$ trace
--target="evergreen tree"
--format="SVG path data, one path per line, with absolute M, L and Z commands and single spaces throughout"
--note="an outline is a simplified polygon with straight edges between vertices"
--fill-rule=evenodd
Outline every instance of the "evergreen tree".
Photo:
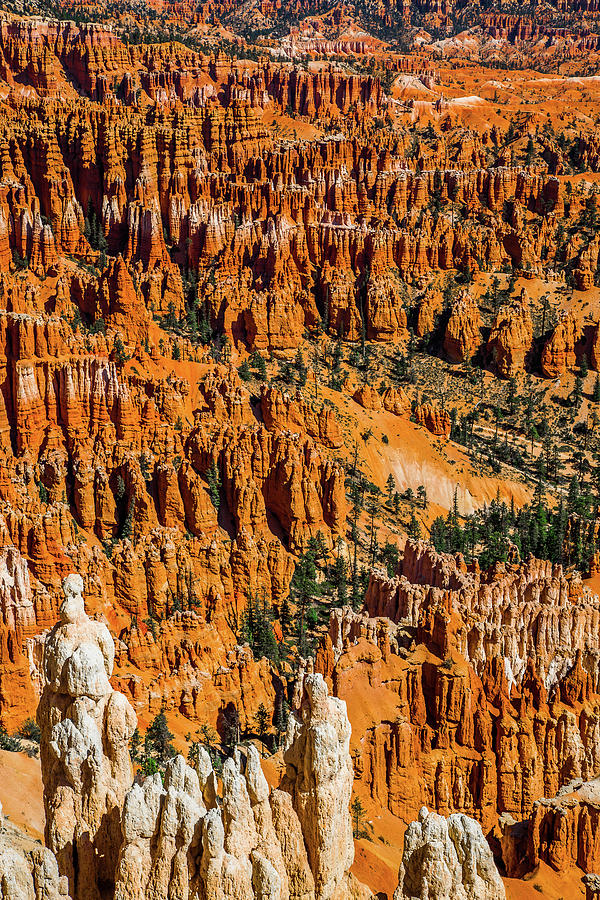
M 336 593 L 336 605 L 341 608 L 347 604 L 348 594 L 347 584 L 348 568 L 347 563 L 341 553 L 338 544 L 338 552 L 334 562 L 332 578 Z
M 220 490 L 221 492 L 221 478 L 219 469 L 216 460 L 213 461 L 206 474 L 209 495 L 212 503 L 217 511 L 219 510 L 221 501 Z
M 288 708 L 282 693 L 278 693 L 275 700 L 274 721 L 274 725 L 277 736 L 277 745 L 280 746 L 283 738 L 287 731 L 289 714 Z
M 261 749 L 263 757 L 265 756 L 265 738 L 267 734 L 269 726 L 269 715 L 264 703 L 261 702 L 257 710 L 254 722 L 254 726 L 262 746 Z
M 297 643 L 300 654 L 305 655 L 307 650 L 306 623 L 306 617 L 314 599 L 319 596 L 320 590 L 318 582 L 314 551 L 308 549 L 297 562 L 290 586 L 290 593 L 296 606 Z
M 259 352 L 255 351 L 252 357 L 251 361 L 253 366 L 257 372 L 257 379 L 263 382 L 267 380 L 267 372 L 266 363 L 264 358 Z
M 298 348 L 295 359 L 294 365 L 296 372 L 297 381 L 300 386 L 304 386 L 306 384 L 308 372 L 301 349 Z
M 247 642 L 251 648 L 256 659 L 265 657 L 275 664 L 279 658 L 278 645 L 274 634 L 272 625 L 273 617 L 271 609 L 263 595 L 262 601 L 251 597 L 248 602 L 246 609 L 242 618 L 241 640 Z
M 146 755 L 151 755 L 156 761 L 159 766 L 164 766 L 169 759 L 177 754 L 171 742 L 175 736 L 169 730 L 164 709 L 162 709 L 153 720 L 146 733 L 145 740 Z
M 130 740 L 130 755 L 132 762 L 138 762 L 140 758 L 142 742 L 141 736 L 137 725 Z
M 245 382 L 250 382 L 252 375 L 249 364 L 247 359 L 244 359 L 241 364 L 238 370 L 239 375 L 241 379 Z
M 409 537 L 414 540 L 418 540 L 421 536 L 422 532 L 420 524 L 417 519 L 415 515 L 414 511 L 412 511 L 410 521 L 407 530 Z
M 279 620 L 281 629 L 284 639 L 289 637 L 292 620 L 291 612 L 288 598 L 286 596 L 282 601 L 280 609 Z
M 117 334 L 114 339 L 113 350 L 114 357 L 117 367 L 121 370 L 129 358 L 126 352 L 121 336 Z
M 361 800 L 357 797 L 355 797 L 351 804 L 351 810 L 353 825 L 353 837 L 358 840 L 364 836 L 364 829 L 363 825 L 366 812 Z
M 392 474 L 390 473 L 387 479 L 386 484 L 386 488 L 388 496 L 388 503 L 391 504 L 394 491 L 395 491 L 395 480 Z

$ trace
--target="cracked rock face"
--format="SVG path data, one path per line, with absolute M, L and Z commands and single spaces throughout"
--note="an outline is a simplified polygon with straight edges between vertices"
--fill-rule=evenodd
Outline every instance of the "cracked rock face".
M 285 753 L 286 775 L 283 785 L 290 793 L 304 834 L 317 895 L 325 900 L 336 894 L 354 860 L 354 846 L 349 807 L 354 776 L 349 748 L 351 730 L 344 701 L 330 696 L 322 674 L 309 674 L 304 677 L 304 696 L 300 710 L 301 718 L 291 718 L 288 733 L 288 746 Z
M 56 859 L 51 852 L 23 834 L 3 819 L 2 808 L 0 803 L 0 897 L 7 900 L 69 900 L 67 879 L 60 876 Z
M 354 854 L 349 806 L 353 777 L 349 748 L 350 727 L 344 702 L 330 697 L 321 675 L 305 675 L 300 712 L 290 725 L 286 755 L 287 773 L 280 790 L 271 790 L 263 772 L 258 751 L 251 745 L 223 763 L 221 795 L 208 753 L 201 749 L 194 769 L 180 755 L 168 762 L 163 781 L 158 774 L 133 785 L 128 746 L 136 721 L 128 701 L 110 687 L 115 645 L 106 627 L 85 615 L 82 578 L 73 574 L 65 579 L 60 621 L 46 638 L 43 665 L 46 682 L 37 717 L 42 732 L 41 753 L 49 866 L 65 877 L 59 886 L 75 900 L 155 900 L 161 898 L 188 900 L 361 900 L 372 895 L 349 874 Z M 55 894 L 29 894 L 22 894 L 28 900 L 56 900 Z M 27 890 L 36 882 L 30 870 Z
M 120 824 L 121 807 L 133 779 L 128 746 L 136 724 L 134 711 L 124 696 L 114 691 L 109 682 L 114 660 L 114 643 L 106 626 L 87 617 L 82 596 L 83 582 L 79 575 L 68 575 L 63 584 L 64 600 L 60 609 L 60 621 L 51 631 L 45 643 L 43 665 L 46 682 L 38 710 L 38 721 L 41 731 L 40 747 L 46 820 L 46 844 L 56 857 L 61 875 L 66 875 L 73 900 L 100 900 L 102 886 L 113 881 L 121 837 Z
M 480 824 L 463 814 L 453 814 L 446 818 L 429 812 L 424 806 L 420 812 L 418 821 L 411 823 L 405 834 L 403 857 L 399 873 L 399 883 L 394 895 L 394 900 L 459 900 L 505 900 L 504 885 L 496 868 L 490 848 L 483 834 Z
M 117 869 L 115 900 L 150 900 L 155 897 L 176 897 L 181 900 L 225 900 L 232 897 L 242 900 L 343 900 L 370 896 L 370 892 L 351 877 L 349 869 L 354 857 L 349 804 L 353 776 L 349 750 L 350 729 L 344 703 L 329 697 L 322 676 L 306 675 L 301 716 L 291 725 L 286 759 L 288 772 L 280 790 L 269 790 L 257 750 L 252 745 L 225 762 L 222 775 L 222 803 L 217 803 L 216 778 L 207 754 L 201 751 L 195 771 L 179 756 L 168 763 L 163 785 L 158 774 L 131 788 L 125 800 L 122 819 L 123 840 Z

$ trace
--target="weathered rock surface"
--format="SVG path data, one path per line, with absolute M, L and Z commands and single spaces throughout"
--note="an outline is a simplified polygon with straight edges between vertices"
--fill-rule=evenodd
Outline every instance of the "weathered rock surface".
M 33 841 L 9 823 L 3 820 L 2 811 L 0 806 L 0 896 L 6 900 L 69 900 L 67 879 L 60 876 L 56 859 L 50 850 Z
M 489 846 L 478 823 L 464 815 L 454 814 L 445 819 L 423 807 L 419 814 L 419 819 L 408 826 L 404 839 L 404 848 L 398 887 L 394 894 L 394 900 L 408 900 L 415 897 L 421 900 L 450 900 L 455 897 L 476 900 L 504 900 L 506 894 Z
M 83 581 L 79 575 L 69 575 L 64 582 L 65 598 L 60 609 L 60 621 L 46 638 L 44 650 L 44 672 L 46 683 L 38 711 L 41 740 L 40 746 L 46 819 L 46 844 L 57 859 L 60 873 L 68 878 L 70 896 L 75 900 L 101 897 L 102 884 L 113 882 L 120 844 L 120 822 L 121 808 L 132 780 L 129 744 L 136 722 L 134 711 L 124 696 L 113 690 L 109 682 L 114 660 L 114 643 L 106 626 L 87 618 L 82 597 Z
M 183 900 L 232 897 L 307 900 L 366 900 L 372 894 L 349 873 L 354 854 L 349 806 L 354 772 L 349 751 L 350 727 L 343 702 L 331 697 L 321 675 L 306 675 L 299 717 L 290 719 L 285 777 L 279 790 L 270 790 L 262 769 L 258 752 L 253 745 L 224 762 L 220 790 L 207 751 L 200 748 L 195 769 L 177 755 L 168 762 L 163 781 L 159 773 L 133 785 L 128 749 L 136 716 L 124 697 L 109 687 L 115 648 L 107 627 L 86 617 L 83 605 L 81 577 L 72 574 L 65 579 L 61 621 L 46 637 L 44 652 L 45 687 L 37 717 L 42 731 L 41 754 L 48 850 L 31 859 L 29 866 L 20 860 L 16 873 L 27 900 L 56 900 L 66 889 L 57 872 L 67 877 L 73 900 L 101 897 L 114 886 L 114 900 L 149 900 L 157 896 L 176 896 Z M 32 893 L 38 865 L 48 867 L 46 892 Z M 11 859 L 9 851 L 3 853 L 0 836 L 0 879 Z

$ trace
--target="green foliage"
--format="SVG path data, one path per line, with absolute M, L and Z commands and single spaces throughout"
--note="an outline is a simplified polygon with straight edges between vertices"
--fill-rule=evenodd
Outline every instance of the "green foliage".
M 249 363 L 247 359 L 244 359 L 238 369 L 239 376 L 244 382 L 248 382 L 252 379 L 252 375 Z
M 364 822 L 366 811 L 361 801 L 357 796 L 352 801 L 350 809 L 352 817 L 353 827 L 353 835 L 356 840 L 360 839 L 366 836 L 364 825 Z
M 23 747 L 21 740 L 17 737 L 9 735 L 4 726 L 0 725 L 0 750 L 4 750 L 12 752 L 18 752 L 22 751 Z
M 100 223 L 90 200 L 88 204 L 87 214 L 84 220 L 84 235 L 93 249 L 106 253 L 108 246 L 103 231 L 101 223 Z
M 301 349 L 298 347 L 294 363 L 294 367 L 298 384 L 303 387 L 306 384 L 308 371 Z
M 36 721 L 32 718 L 28 718 L 21 727 L 20 731 L 20 735 L 24 738 L 39 744 L 41 737 L 41 731 Z
M 12 249 L 12 257 L 13 263 L 17 271 L 22 271 L 26 270 L 29 266 L 29 261 L 27 256 L 21 256 L 16 249 Z
M 283 738 L 287 731 L 289 715 L 289 708 L 282 694 L 278 693 L 275 700 L 275 705 L 273 718 L 273 722 L 276 733 L 278 746 L 280 746 Z
M 336 606 L 341 607 L 345 606 L 348 601 L 348 566 L 338 547 L 338 552 L 334 562 L 332 576 L 332 581 L 336 594 Z
M 320 594 L 320 586 L 317 580 L 316 553 L 315 548 L 310 548 L 301 556 L 296 564 L 290 587 L 290 594 L 296 606 L 296 637 L 299 653 L 305 656 L 309 648 L 309 642 L 307 634 L 307 615 L 314 601 Z
M 265 754 L 264 747 L 265 741 L 270 725 L 270 717 L 267 709 L 262 701 L 258 708 L 254 721 L 254 726 L 256 733 L 263 744 L 262 751 L 263 757 Z
M 121 337 L 117 334 L 115 337 L 113 347 L 113 353 L 116 364 L 118 368 L 123 368 L 123 367 L 130 357 L 127 354 Z
M 584 572 L 588 571 L 591 558 L 598 547 L 598 540 L 591 525 L 594 515 L 595 501 L 591 494 L 580 492 L 578 478 L 572 477 L 566 504 L 562 498 L 557 506 L 550 508 L 540 500 L 518 510 L 497 498 L 488 506 L 461 521 L 455 510 L 451 510 L 445 519 L 438 516 L 432 524 L 430 539 L 439 552 L 462 552 L 468 560 L 477 558 L 481 567 L 485 569 L 499 561 L 507 561 L 510 544 L 514 545 L 521 559 L 525 559 L 531 554 L 538 558 L 561 564 L 574 565 Z
M 264 657 L 275 663 L 279 660 L 279 652 L 277 642 L 274 635 L 272 624 L 274 615 L 263 594 L 262 602 L 255 598 L 250 597 L 242 618 L 240 633 L 238 639 L 240 643 L 247 642 L 251 648 L 256 659 Z
M 89 330 L 90 334 L 100 333 L 104 335 L 106 334 L 106 327 L 104 319 L 100 317 L 93 322 L 90 326 Z
M 135 502 L 132 497 L 120 530 L 120 537 L 123 539 L 131 539 L 133 534 L 133 522 L 135 507 Z
M 219 469 L 216 460 L 214 460 L 206 473 L 206 477 L 208 486 L 208 490 L 211 501 L 217 511 L 219 510 L 221 501 L 220 490 L 221 492 L 221 478 Z
M 263 382 L 267 380 L 267 372 L 265 358 L 256 350 L 252 355 L 250 362 L 251 366 L 256 370 L 258 380 Z
M 395 576 L 398 568 L 399 558 L 399 550 L 397 544 L 386 541 L 380 552 L 380 559 L 385 565 L 388 575 L 390 578 Z
M 170 731 L 168 727 L 164 708 L 154 719 L 147 730 L 144 741 L 144 757 L 149 757 L 155 761 L 159 769 L 163 769 L 169 759 L 176 755 L 176 751 L 171 742 L 174 736 Z

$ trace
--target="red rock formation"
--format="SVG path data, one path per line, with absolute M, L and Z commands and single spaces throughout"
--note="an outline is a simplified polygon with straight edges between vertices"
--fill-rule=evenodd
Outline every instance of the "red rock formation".
M 449 413 L 432 404 L 425 403 L 416 405 L 414 413 L 417 423 L 424 426 L 433 434 L 448 439 L 450 435 L 451 427 L 451 421 Z
M 493 366 L 502 377 L 509 377 L 523 371 L 525 367 L 526 358 L 531 349 L 533 332 L 529 308 L 529 301 L 523 289 L 520 299 L 502 307 L 498 312 L 487 343 L 486 351 Z
M 551 336 L 544 346 L 541 357 L 541 365 L 542 371 L 546 377 L 553 378 L 562 376 L 568 371 L 574 368 L 576 363 L 575 346 L 581 335 L 580 327 L 572 315 L 566 313 L 556 326 Z
M 598 824 L 600 813 L 600 779 L 582 783 L 580 779 L 564 786 L 556 797 L 537 801 L 527 822 L 527 830 L 523 836 L 523 827 L 506 822 L 502 839 L 502 851 L 506 862 L 508 874 L 519 874 L 544 862 L 560 873 L 575 866 L 593 875 L 600 865 L 600 844 Z
M 456 302 L 453 306 L 444 337 L 444 349 L 450 360 L 456 362 L 461 362 L 471 359 L 479 349 L 481 342 L 481 318 L 476 301 L 471 295 L 465 292 Z

